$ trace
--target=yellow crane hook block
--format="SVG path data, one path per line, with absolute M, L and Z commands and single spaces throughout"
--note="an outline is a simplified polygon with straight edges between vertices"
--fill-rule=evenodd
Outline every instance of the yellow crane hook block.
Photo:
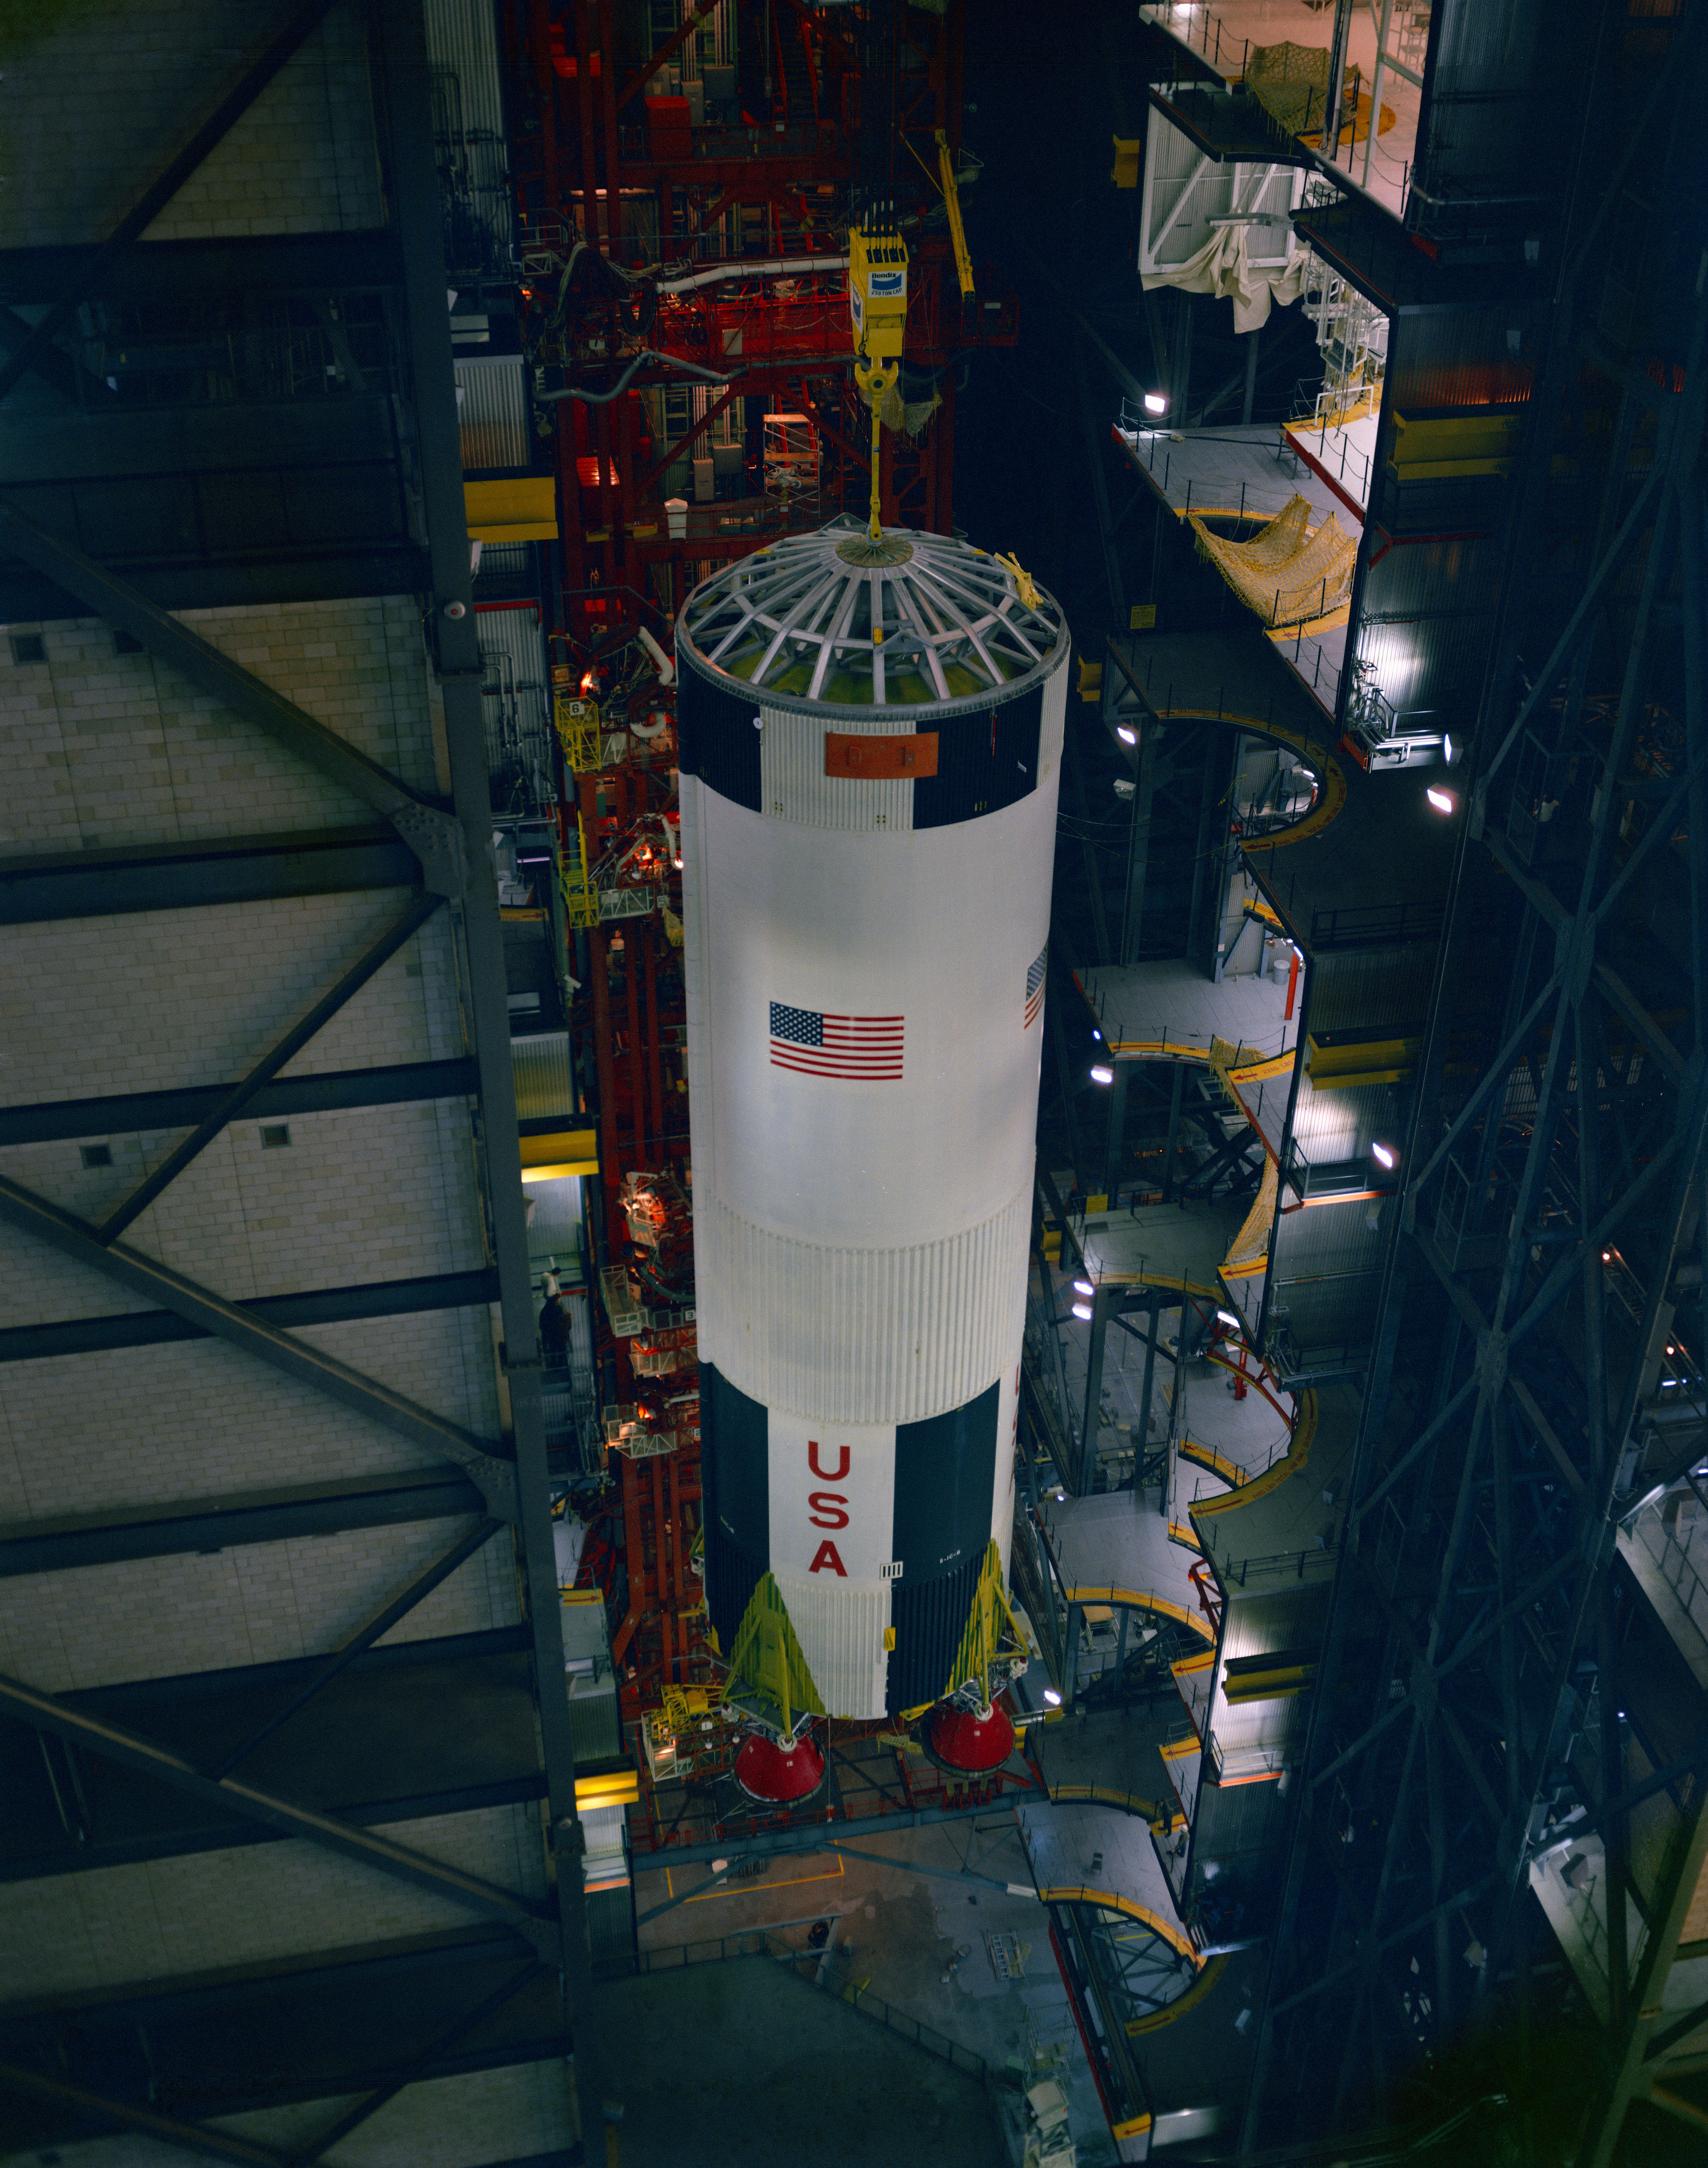
M 1029 609 L 1036 610 L 1040 607 L 1040 597 L 1035 581 L 1019 564 L 1016 555 L 993 553 L 996 562 L 1002 565 L 1013 577 L 1020 602 Z

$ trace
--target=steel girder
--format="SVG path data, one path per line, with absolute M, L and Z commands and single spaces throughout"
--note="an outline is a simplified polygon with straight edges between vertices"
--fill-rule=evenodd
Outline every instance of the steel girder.
M 308 2168 L 410 2084 L 457 2069 L 489 2069 L 519 2060 L 540 2060 L 540 2041 L 524 2037 L 474 2055 L 454 2053 L 540 1980 L 545 1969 L 536 1958 L 513 1950 L 504 1953 L 510 1961 L 495 1985 L 459 2007 L 398 2062 L 380 2071 L 358 2065 L 342 2083 L 327 2083 L 329 2092 L 358 2091 L 353 2103 L 307 2140 L 286 2150 L 155 2107 L 152 2054 L 144 2047 L 151 2070 L 147 2103 L 126 2095 L 109 2075 L 100 2092 L 77 2081 L 63 2065 L 69 2048 L 86 2066 L 91 2058 L 82 2026 L 71 2027 L 71 2039 L 25 2022 L 13 2029 L 27 2037 L 45 2029 L 61 2057 L 62 2068 L 52 2071 L 8 2057 L 0 2063 L 0 2082 L 79 2118 L 133 2128 L 189 2151 L 243 2162 L 275 2164 L 275 2168 Z M 136 2006 L 139 2035 L 155 2017 L 154 2006 L 147 2000 Z M 440 1979 L 449 1984 L 464 1967 L 440 1965 Z M 324 1976 L 337 1984 L 341 1971 L 359 1969 L 333 1966 Z M 168 2078 L 168 2100 L 178 2086 Z M 100 2012 L 78 2012 L 86 2022 Z M 115 2027 L 105 2027 L 109 2047 Z
M 68 1570 L 131 1560 L 160 1557 L 464 1515 L 482 1508 L 483 1494 L 468 1474 L 452 1463 L 393 1475 L 264 1490 L 45 1522 L 0 1524 L 0 1577 Z
M 423 798 L 366 754 L 150 600 L 141 590 L 40 525 L 11 504 L 0 503 L 0 543 L 130 635 L 189 681 L 383 816 L 419 860 L 423 885 L 439 896 L 460 897 L 466 878 L 465 842 L 460 827 L 449 811 Z
M 479 1108 L 478 1129 L 496 1283 L 510 1371 L 508 1412 L 521 1468 L 429 1411 L 316 1352 L 270 1322 L 111 1241 L 122 1219 L 98 1231 L 12 1184 L 0 1205 L 8 1218 L 136 1289 L 146 1279 L 167 1310 L 286 1369 L 433 1452 L 459 1464 L 475 1477 L 487 1511 L 478 1523 L 351 1635 L 305 1687 L 317 1691 L 508 1520 L 519 1521 L 550 1829 L 545 1898 L 537 1903 L 277 1793 L 199 1770 L 180 1754 L 18 1682 L 0 1682 L 0 1708 L 50 1738 L 72 1740 L 277 1833 L 303 1838 L 434 1890 L 513 1926 L 563 1986 L 575 2022 L 575 2070 L 583 2129 L 600 2123 L 574 1779 L 548 1501 L 537 1349 L 524 1218 L 481 706 L 481 666 L 471 593 L 423 23 L 418 0 L 382 3 L 377 67 L 412 371 L 415 441 L 435 609 L 430 622 L 444 700 L 453 792 L 449 806 L 423 796 L 104 569 L 12 507 L 0 505 L 0 534 L 13 553 L 382 816 L 410 853 L 365 831 L 349 838 L 366 857 L 257 880 L 247 871 L 231 894 L 302 893 L 363 885 L 418 886 L 450 905 Z M 0 397 L 76 307 L 327 12 L 317 0 L 297 12 L 235 91 L 101 249 L 79 261 L 76 279 L 0 377 Z M 87 914 L 87 861 L 43 888 L 39 864 L 19 871 L 20 917 Z M 428 906 L 412 902 L 405 916 L 289 1035 L 297 1045 L 412 932 Z M 290 1054 L 276 1045 L 239 1086 L 220 1092 L 195 1116 L 197 1146 L 242 1103 L 257 1104 Z M 224 2135 L 152 2117 L 147 2127 L 179 2144 L 233 2158 Z M 198 879 L 200 863 L 146 905 L 216 902 L 221 886 Z M 396 2088 L 391 2086 L 322 2137 L 330 2144 Z M 89 2108 L 136 2123 L 140 2112 L 89 2097 Z M 196 859 L 247 855 L 241 843 L 200 849 Z M 149 1187 L 161 1188 L 189 1156 L 178 1151 Z M 184 1517 L 228 1528 L 219 1505 Z M 425 2067 L 420 2056 L 396 2075 L 406 2086 Z M 275 1505 L 264 1501 L 250 1533 L 258 1538 Z M 274 2159 L 269 2148 L 247 2148 L 241 2158 Z
M 230 1122 L 235 1119 L 345 1004 L 435 913 L 442 899 L 433 895 L 413 898 L 332 986 L 323 991 L 305 1012 L 205 1113 L 194 1127 L 103 1220 L 96 1230 L 96 1241 L 108 1245 L 128 1227 Z
M 260 1788 L 205 1775 L 184 1757 L 159 1744 L 13 1679 L 0 1677 L 0 1712 L 103 1758 L 118 1761 L 215 1806 L 236 1812 L 289 1836 L 306 1839 L 517 1928 L 556 1961 L 556 1926 L 548 1905 L 482 1879 L 384 1836 Z
M 536 1802 L 544 1793 L 532 1710 L 531 1638 L 524 1624 L 441 1637 L 387 1642 L 354 1656 L 290 1738 L 263 1746 L 249 1772 L 266 1788 L 312 1788 L 308 1804 L 359 1828 L 399 1825 Z M 50 1734 L 29 1734 L 21 1722 L 1 1725 L 12 1767 L 7 1825 L 0 1838 L 0 1883 L 34 1882 L 282 1841 L 284 1831 L 182 1794 L 116 1762 L 95 1761 Z M 325 1660 L 308 1658 L 84 1691 L 65 1697 L 67 1704 L 163 1741 L 205 1772 L 216 1767 L 254 1726 L 254 1713 L 313 1686 Z
M 26 371 L 51 363 L 53 340 L 72 322 L 82 301 L 96 287 L 105 268 L 125 255 L 271 82 L 329 12 L 332 0 L 308 0 L 275 33 L 209 116 L 170 160 L 100 244 L 78 254 L 75 271 L 0 370 L 0 400 L 3 400 Z
M 418 885 L 420 867 L 413 852 L 388 828 L 371 827 L 82 852 L 67 858 L 49 853 L 0 861 L 0 924 L 8 926 L 278 900 L 301 895 Z
M 274 1297 L 247 1299 L 238 1306 L 276 1326 L 290 1328 L 466 1307 L 485 1307 L 497 1296 L 497 1273 L 488 1267 L 471 1271 Z M 56 1320 L 37 1326 L 0 1329 L 0 1364 L 210 1337 L 205 1331 L 168 1310 Z
M 283 1078 L 258 1089 L 248 1104 L 252 1119 L 273 1119 L 298 1113 L 334 1111 L 469 1097 L 477 1089 L 477 1070 L 470 1056 Z M 16 1106 L 0 1110 L 0 1145 L 100 1137 L 136 1130 L 189 1128 L 201 1121 L 234 1087 L 228 1084 Z
M 1290 2108 L 1290 2128 L 1344 2135 L 1419 2059 L 1469 2054 L 1499 2025 L 1515 2027 L 1514 2091 L 1526 2091 L 1534 2025 L 1531 1871 L 1570 1795 L 1606 1844 L 1606 2005 L 1568 2148 L 1583 2168 L 1609 2168 L 1628 2101 L 1640 2096 L 1687 2122 L 1701 2112 L 1666 2089 L 1659 1993 L 1708 1849 L 1703 1762 L 1662 1772 L 1676 1809 L 1661 1862 L 1636 1888 L 1613 1559 L 1625 1478 L 1666 1296 L 1682 1256 L 1703 1236 L 1708 1141 L 1708 916 L 1704 908 L 1708 725 L 1702 688 L 1703 362 L 1708 306 L 1698 294 L 1682 385 L 1658 407 L 1649 468 L 1627 472 L 1636 401 L 1628 391 L 1588 576 L 1546 660 L 1519 678 L 1522 580 L 1515 577 L 1485 697 L 1364 1397 L 1344 1545 L 1317 1683 L 1242 2145 L 1247 2156 L 1279 2131 L 1280 2070 L 1322 2089 Z M 1524 897 L 1503 1019 L 1470 1087 L 1451 1078 L 1445 1057 L 1470 927 L 1463 872 L 1469 853 L 1487 848 Z M 1678 1037 L 1630 980 L 1619 922 L 1685 816 L 1691 869 L 1668 931 L 1689 991 L 1687 1034 Z M 1583 357 L 1567 285 L 1537 394 L 1516 539 L 1535 534 L 1559 401 Z M 1683 756 L 1656 786 L 1639 773 L 1639 731 L 1665 639 L 1680 624 Z M 1585 714 L 1589 672 L 1612 661 L 1620 679 L 1599 735 Z M 1416 1338 L 1432 1287 L 1445 1299 L 1438 1345 Z M 1647 1931 L 1641 1964 L 1631 1972 L 1633 1909 Z M 1625 1318 L 1608 1300 L 1618 1273 L 1631 1283 Z M 1593 1733 L 1591 1752 L 1571 1751 L 1580 1721 Z M 1395 1391 L 1402 1350 L 1413 1377 Z
M 142 1253 L 120 1244 L 103 1244 L 89 1224 L 16 1183 L 0 1177 L 0 1219 L 263 1361 L 412 1442 L 463 1466 L 480 1485 L 492 1510 L 511 1519 L 516 1510 L 515 1468 L 497 1447 L 269 1321 L 253 1309 L 231 1301 Z

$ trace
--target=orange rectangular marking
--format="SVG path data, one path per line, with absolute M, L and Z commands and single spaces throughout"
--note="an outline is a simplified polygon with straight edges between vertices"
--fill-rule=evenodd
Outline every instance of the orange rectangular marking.
M 935 776 L 938 771 L 939 735 L 934 731 L 901 736 L 872 736 L 827 732 L 824 742 L 824 773 L 828 777 L 878 780 L 906 779 Z

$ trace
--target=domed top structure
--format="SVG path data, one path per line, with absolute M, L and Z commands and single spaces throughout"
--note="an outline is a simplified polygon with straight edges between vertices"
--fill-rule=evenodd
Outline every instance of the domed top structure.
M 998 559 L 959 539 L 891 529 L 873 544 L 862 523 L 846 517 L 737 561 L 693 591 L 676 627 L 678 654 L 698 672 L 764 691 L 765 706 L 789 711 L 823 705 L 870 714 L 923 704 L 951 710 L 990 706 L 993 692 L 1005 699 L 1044 678 L 1068 637 L 1059 606 L 1026 583 L 1034 601 L 1024 600 L 1014 572 Z

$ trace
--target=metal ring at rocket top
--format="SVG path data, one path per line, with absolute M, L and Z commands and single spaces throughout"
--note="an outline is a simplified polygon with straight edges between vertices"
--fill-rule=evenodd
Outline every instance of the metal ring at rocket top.
M 748 701 L 744 720 L 750 729 L 753 705 L 799 714 L 832 707 L 853 715 L 900 714 L 928 706 L 934 718 L 987 710 L 1044 682 L 1068 637 L 1060 606 L 1040 592 L 1036 608 L 1023 602 L 1012 574 L 993 557 L 958 539 L 891 529 L 873 546 L 859 522 L 844 518 L 737 561 L 695 589 L 684 605 L 677 626 L 678 653 L 728 694 Z

